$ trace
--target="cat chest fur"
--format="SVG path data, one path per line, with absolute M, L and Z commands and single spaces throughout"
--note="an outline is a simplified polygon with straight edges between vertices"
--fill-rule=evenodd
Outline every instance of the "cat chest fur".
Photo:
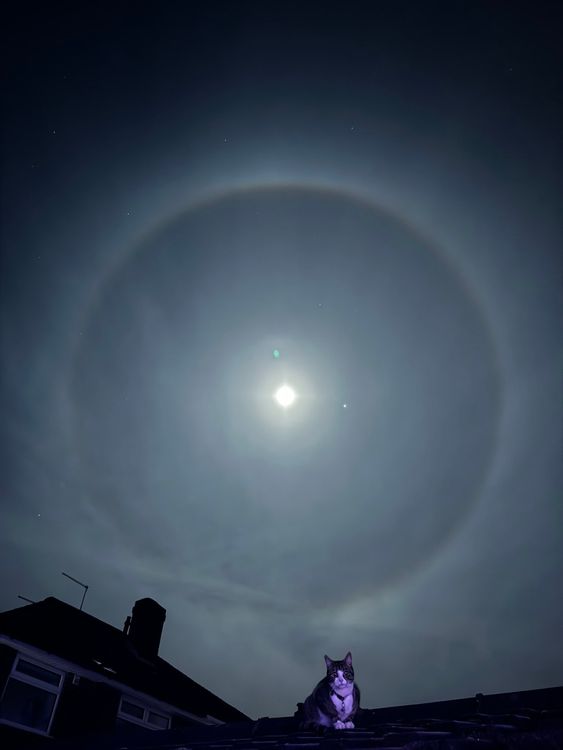
M 353 706 L 353 695 L 351 694 L 347 696 L 342 700 L 337 694 L 333 693 L 331 696 L 331 700 L 335 707 L 340 720 L 344 720 L 351 714 Z

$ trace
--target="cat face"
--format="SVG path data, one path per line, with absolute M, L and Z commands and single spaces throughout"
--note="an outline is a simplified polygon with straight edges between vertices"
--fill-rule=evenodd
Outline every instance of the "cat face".
M 327 655 L 324 656 L 327 669 L 327 676 L 332 689 L 336 690 L 345 688 L 354 683 L 354 670 L 352 664 L 352 657 L 349 651 L 344 660 L 340 661 L 331 660 Z

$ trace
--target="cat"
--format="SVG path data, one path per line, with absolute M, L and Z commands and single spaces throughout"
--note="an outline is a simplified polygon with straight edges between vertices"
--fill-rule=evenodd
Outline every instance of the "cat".
M 331 660 L 326 654 L 324 657 L 328 674 L 317 685 L 312 692 L 306 699 L 303 705 L 303 721 L 301 725 L 304 729 L 310 728 L 323 730 L 327 728 L 342 729 L 352 729 L 356 726 L 353 721 L 359 711 L 360 691 L 354 681 L 354 670 L 352 664 L 352 656 L 349 651 L 342 661 Z

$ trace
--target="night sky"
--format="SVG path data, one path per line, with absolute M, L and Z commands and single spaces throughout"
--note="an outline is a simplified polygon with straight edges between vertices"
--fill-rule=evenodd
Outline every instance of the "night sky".
M 61 570 L 90 585 L 84 610 L 120 628 L 136 599 L 150 595 L 168 610 L 160 655 L 250 716 L 291 714 L 324 674 L 323 653 L 340 660 L 351 649 L 364 706 L 373 707 L 563 684 L 562 269 L 561 243 L 563 70 L 558 3 L 426 2 L 266 2 L 22 4 L 7 26 L 3 127 L 1 286 L 2 434 L 0 558 L 1 610 L 53 595 L 78 606 L 83 592 Z M 285 383 L 298 395 L 286 410 L 272 396 Z

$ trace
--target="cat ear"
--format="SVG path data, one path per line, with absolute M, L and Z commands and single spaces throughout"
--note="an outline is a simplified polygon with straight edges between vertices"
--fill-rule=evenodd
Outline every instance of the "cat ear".
M 346 654 L 345 661 L 348 667 L 352 665 L 352 657 L 351 652 L 349 652 Z
M 327 669 L 333 664 L 333 660 L 332 660 L 325 654 L 324 656 L 325 662 Z

